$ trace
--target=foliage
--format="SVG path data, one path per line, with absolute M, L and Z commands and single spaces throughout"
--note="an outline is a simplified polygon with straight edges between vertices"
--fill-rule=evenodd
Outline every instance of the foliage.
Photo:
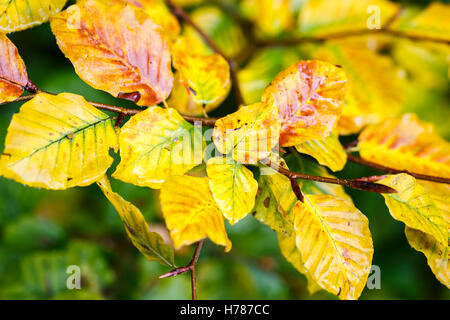
M 423 253 L 432 272 L 443 285 L 450 289 L 449 243 L 450 151 L 448 128 L 441 119 L 433 124 L 420 120 L 430 97 L 438 101 L 433 105 L 437 113 L 448 111 L 450 5 L 437 3 L 416 11 L 385 0 L 233 1 L 81 0 L 64 8 L 65 2 L 0 1 L 0 54 L 0 104 L 27 100 L 10 120 L 0 161 L 0 175 L 27 186 L 51 190 L 62 190 L 96 184 L 118 213 L 130 240 L 146 259 L 174 269 L 168 276 L 191 271 L 194 287 L 196 255 L 188 267 L 176 268 L 175 253 L 183 253 L 184 247 L 208 238 L 228 251 L 248 244 L 233 233 L 256 220 L 269 227 L 260 229 L 265 247 L 278 241 L 279 251 L 292 266 L 306 277 L 311 295 L 322 289 L 342 299 L 358 299 L 364 290 L 376 250 L 376 237 L 372 238 L 368 217 L 357 208 L 360 194 L 347 194 L 343 186 L 382 194 L 391 216 L 405 225 L 406 239 L 414 249 Z M 18 220 L 5 228 L 0 253 L 0 274 L 5 274 L 22 254 L 18 276 L 31 286 L 29 290 L 9 282 L 0 297 L 33 298 L 103 298 L 102 291 L 115 280 L 101 249 L 93 242 L 67 242 L 64 230 L 46 219 L 33 216 Z M 7 34 L 48 21 L 60 49 L 85 84 L 114 96 L 114 105 L 88 101 L 82 95 L 64 92 L 57 94 L 43 91 L 31 81 L 19 52 Z M 230 262 L 222 273 L 220 260 L 211 259 L 203 272 L 225 277 L 251 279 L 248 290 L 274 288 L 279 299 L 287 296 L 277 276 Z M 146 222 L 147 215 L 112 189 L 108 176 L 114 178 L 124 191 L 135 186 L 159 190 L 160 210 L 167 228 Z M 87 272 L 85 281 L 88 291 L 70 296 L 64 291 L 65 266 L 79 263 Z M 383 171 L 387 175 L 345 179 L 352 161 Z M 26 238 L 18 242 L 19 229 L 45 240 L 43 245 Z M 214 298 L 207 280 L 198 287 L 202 298 Z M 83 226 L 96 222 L 76 218 L 67 204 L 68 220 Z M 142 265 L 154 273 L 164 273 L 162 267 Z M 50 252 L 30 253 L 41 246 L 55 248 Z M 377 7 L 380 20 L 370 14 L 369 7 Z M 419 63 L 408 63 L 403 56 L 411 54 Z M 230 298 L 240 295 L 230 284 Z M 72 189 L 63 194 L 75 202 Z M 100 194 L 97 187 L 93 201 L 97 203 Z M 90 234 L 100 237 L 103 227 Z M 356 140 L 346 147 L 340 142 Z M 374 31 L 368 24 L 379 23 Z M 143 203 L 151 202 L 145 193 Z M 209 118 L 210 111 L 220 118 Z

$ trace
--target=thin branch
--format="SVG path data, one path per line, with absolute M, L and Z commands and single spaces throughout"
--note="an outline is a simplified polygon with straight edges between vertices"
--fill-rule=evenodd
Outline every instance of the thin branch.
M 177 276 L 185 273 L 189 271 L 191 272 L 191 280 L 192 298 L 193 300 L 197 300 L 197 296 L 196 275 L 196 267 L 199 257 L 204 240 L 200 240 L 197 244 L 192 258 L 189 264 L 186 266 L 175 269 L 159 277 L 160 279 Z
M 146 109 L 133 109 L 110 105 L 91 101 L 86 101 L 90 104 L 99 109 L 116 113 L 120 115 L 125 116 L 132 116 L 137 114 L 141 112 Z M 203 118 L 199 117 L 189 116 L 182 115 L 185 120 L 192 123 L 198 122 L 202 124 L 203 126 L 212 127 L 214 126 L 217 119 L 215 118 Z M 37 93 L 22 96 L 12 101 L 0 103 L 0 107 L 1 106 L 17 102 L 21 102 L 30 100 L 35 97 Z M 45 92 L 46 94 L 56 95 L 56 94 L 49 92 Z M 39 92 L 43 92 L 45 91 L 41 91 Z
M 347 180 L 349 179 L 341 179 L 308 175 L 291 171 L 271 162 L 270 160 L 265 159 L 260 162 L 270 167 L 279 172 L 287 177 L 292 181 L 292 179 L 300 179 L 340 185 L 359 190 L 367 191 L 377 193 L 397 193 L 396 190 L 384 185 L 368 181 L 364 178 Z
M 233 91 L 238 105 L 242 105 L 244 102 L 242 93 L 240 89 L 237 73 L 238 73 L 238 65 L 236 61 L 230 57 L 225 54 L 211 38 L 211 37 L 202 30 L 190 17 L 181 7 L 177 6 L 174 2 L 170 0 L 166 0 L 166 4 L 170 9 L 173 14 L 178 17 L 179 20 L 184 22 L 189 25 L 196 30 L 196 31 L 212 50 L 226 59 L 229 65 L 230 69 L 230 75 L 232 83 Z
M 372 168 L 376 170 L 392 174 L 406 173 L 418 179 L 423 180 L 439 183 L 450 184 L 450 179 L 446 178 L 427 175 L 412 172 L 405 170 L 399 170 L 381 165 L 364 159 L 350 154 L 348 154 L 348 160 L 354 163 L 359 164 L 363 166 Z

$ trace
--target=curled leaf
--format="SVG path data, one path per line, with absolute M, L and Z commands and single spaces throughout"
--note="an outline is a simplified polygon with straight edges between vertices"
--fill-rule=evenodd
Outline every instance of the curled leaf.
M 277 108 L 281 122 L 280 146 L 294 146 L 309 140 L 325 138 L 330 135 L 342 111 L 345 93 L 346 76 L 342 69 L 325 62 L 315 61 L 303 61 L 289 67 L 280 73 L 265 90 L 261 101 L 267 105 L 272 105 Z
M 207 166 L 207 172 L 209 179 L 209 186 L 216 202 L 225 217 L 229 220 L 232 225 L 245 217 L 254 207 L 258 184 L 254 178 L 252 172 L 243 165 L 232 160 L 220 157 L 208 159 Z
M 138 104 L 148 106 L 159 103 L 167 98 L 172 88 L 173 80 L 169 47 L 162 28 L 158 25 L 142 10 L 133 6 L 105 0 L 84 0 L 77 3 L 76 7 L 71 6 L 66 10 L 54 16 L 51 20 L 51 28 L 57 39 L 58 45 L 65 55 L 73 64 L 78 75 L 92 87 L 106 91 L 115 96 L 132 100 Z M 74 20 L 70 13 L 78 9 L 78 17 Z
M 109 181 L 105 175 L 102 179 L 97 182 L 98 185 L 106 197 L 115 208 L 124 224 L 127 233 L 134 246 L 150 261 L 157 261 L 170 267 L 175 267 L 174 262 L 174 252 L 172 247 L 164 243 L 163 238 L 157 233 L 151 232 L 140 210 L 131 203 L 125 200 L 117 193 L 113 192 Z
M 5 143 L 5 148 L 0 159 L 0 174 L 5 177 L 30 186 L 49 189 L 64 189 L 76 186 L 87 186 L 101 178 L 114 160 L 109 154 L 110 149 L 117 149 L 118 142 L 112 117 L 100 111 L 88 103 L 83 97 L 68 93 L 62 93 L 56 96 L 44 93 L 40 93 L 21 107 L 19 113 L 14 115 L 9 127 Z
M 165 109 L 157 107 L 151 107 L 134 116 L 123 126 L 119 137 L 121 161 L 112 177 L 128 183 L 159 189 L 168 177 L 176 175 L 182 175 L 202 162 L 204 141 L 200 130 L 184 120 L 176 110 L 171 108 Z
M 280 123 L 278 115 L 277 108 L 271 106 L 267 106 L 261 103 L 257 103 L 249 106 L 242 107 L 238 111 L 216 121 L 213 136 L 213 140 L 219 151 L 223 154 L 233 153 L 233 158 L 240 163 L 253 164 L 269 155 L 272 149 L 278 144 L 280 129 Z
M 12 101 L 20 96 L 28 82 L 28 78 L 26 68 L 23 61 L 20 56 L 17 49 L 12 42 L 8 39 L 6 35 L 0 33 L 0 103 Z
M 161 204 L 161 208 L 167 225 L 176 248 L 191 244 L 208 237 L 216 244 L 224 246 L 226 251 L 230 251 L 232 245 L 226 233 L 223 215 L 217 206 L 212 195 L 209 187 L 208 178 L 203 178 L 188 176 L 171 177 L 162 187 L 160 196 Z

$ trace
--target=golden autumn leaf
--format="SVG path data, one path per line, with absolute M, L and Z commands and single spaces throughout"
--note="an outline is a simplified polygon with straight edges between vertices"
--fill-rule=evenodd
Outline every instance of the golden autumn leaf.
M 15 114 L 8 129 L 4 150 L 0 159 L 0 175 L 30 186 L 49 189 L 64 189 L 76 186 L 87 186 L 101 178 L 114 160 L 109 154 L 110 149 L 117 149 L 118 142 L 112 117 L 100 111 L 88 103 L 83 97 L 68 93 L 62 93 L 56 96 L 44 93 L 40 93 L 21 107 L 19 113 Z
M 347 88 L 347 92 L 345 100 L 345 105 L 338 123 L 339 134 L 351 134 L 359 132 L 365 125 L 376 123 L 389 116 L 394 115 L 399 112 L 403 104 L 405 97 L 404 87 L 405 83 L 399 71 L 390 57 L 380 54 L 362 46 L 353 40 L 339 40 L 328 42 L 313 52 L 313 57 L 316 59 L 326 61 L 333 64 L 337 64 L 342 66 L 348 78 Z
M 28 78 L 26 68 L 22 59 L 19 54 L 17 49 L 12 42 L 8 39 L 6 35 L 0 33 L 0 103 L 12 101 L 19 97 L 23 92 L 24 88 L 28 82 Z
M 203 106 L 211 110 L 222 102 L 227 96 L 231 86 L 229 64 L 221 55 L 217 54 L 205 55 L 191 48 L 191 45 L 186 37 L 179 37 L 172 48 L 172 53 L 173 65 L 178 71 L 178 80 L 199 107 L 201 114 L 203 111 Z
M 264 35 L 275 36 L 283 32 L 291 30 L 295 25 L 295 21 L 294 4 L 292 0 L 279 0 L 275 1 L 271 0 L 243 0 L 241 4 L 241 10 L 246 17 L 255 23 L 258 28 Z
M 243 165 L 232 160 L 221 157 L 216 157 L 208 160 L 207 165 L 207 172 L 209 179 L 209 183 L 210 189 L 217 204 L 223 214 L 229 221 L 232 226 L 250 213 L 254 206 L 258 185 L 257 181 L 253 178 L 253 173 Z
M 329 136 L 319 140 L 312 140 L 308 141 L 296 146 L 296 149 L 301 153 L 307 154 L 311 156 L 317 160 L 320 164 L 329 167 L 333 171 L 339 171 L 343 169 L 347 161 L 347 154 L 344 149 L 340 142 L 337 134 L 334 132 Z
M 200 129 L 185 121 L 175 109 L 169 108 L 151 107 L 134 116 L 122 127 L 119 139 L 121 161 L 113 175 L 114 178 L 136 185 L 159 189 L 168 177 L 175 175 L 182 175 L 202 162 L 204 142 Z
M 161 208 L 172 239 L 176 248 L 194 243 L 207 237 L 216 244 L 225 246 L 225 251 L 230 251 L 232 245 L 226 233 L 223 215 L 215 202 L 209 187 L 208 178 L 193 177 L 185 175 L 170 178 L 163 186 L 160 194 Z
M 216 122 L 213 134 L 213 140 L 219 151 L 223 154 L 233 153 L 233 158 L 239 162 L 249 164 L 254 164 L 258 161 L 267 157 L 278 143 L 280 130 L 280 123 L 277 108 L 273 106 L 268 106 L 261 103 L 257 103 L 249 106 L 242 107 L 237 111 L 218 120 Z
M 384 0 L 341 0 L 337 1 L 333 0 L 310 0 L 303 5 L 299 16 L 299 30 L 302 35 L 307 35 L 322 36 L 357 30 L 378 29 L 385 25 L 397 12 L 400 8 L 397 4 Z M 379 16 L 379 21 L 376 20 Z
M 438 280 L 450 289 L 450 265 L 449 261 L 450 257 L 449 242 L 442 243 L 436 240 L 433 236 L 417 230 L 406 227 L 405 229 L 405 233 L 409 243 L 414 249 L 423 253 L 426 257 L 430 268 Z
M 448 243 L 448 231 L 447 224 L 443 216 L 425 188 L 418 184 L 414 177 L 404 174 L 400 174 L 390 176 L 382 180 L 378 181 L 378 183 L 386 185 L 397 190 L 397 193 L 389 194 L 382 194 L 393 218 L 402 222 L 409 227 L 423 232 L 432 236 L 439 242 L 444 243 Z
M 432 125 L 422 122 L 413 114 L 407 114 L 399 118 L 386 120 L 381 123 L 370 126 L 363 130 L 359 137 L 358 142 L 361 157 L 367 160 L 396 169 L 409 171 L 427 175 L 433 175 L 443 177 L 450 177 L 450 144 L 438 136 L 434 131 Z
M 305 203 L 297 202 L 294 208 L 295 219 L 294 224 L 296 236 L 296 244 L 301 256 L 301 260 L 308 274 L 316 281 L 319 286 L 343 299 L 357 299 L 364 288 L 370 270 L 373 252 L 372 240 L 368 226 L 368 220 L 351 202 L 340 198 L 328 195 L 305 195 Z
M 68 0 L 0 0 L 0 31 L 6 33 L 27 29 L 45 22 L 53 15 L 60 11 Z
M 450 21 L 450 5 L 436 1 L 430 4 L 428 7 L 413 18 L 401 18 L 396 20 L 391 27 L 391 29 L 403 32 L 412 36 L 421 36 L 436 39 L 450 41 L 450 27 L 448 21 Z
M 171 69 L 171 61 L 168 43 L 161 26 L 157 25 L 144 11 L 131 5 L 122 4 L 105 0 L 83 0 L 77 3 L 78 17 L 74 22 L 71 13 L 73 6 L 51 18 L 51 28 L 57 39 L 58 45 L 65 55 L 73 64 L 78 75 L 87 83 L 94 88 L 106 91 L 115 96 L 135 101 L 139 105 L 149 106 L 159 103 L 167 98 L 173 86 L 173 77 Z
M 163 239 L 157 232 L 151 232 L 148 225 L 139 209 L 131 203 L 125 200 L 117 193 L 113 192 L 109 181 L 105 175 L 102 179 L 97 182 L 98 185 L 106 197 L 115 208 L 124 224 L 127 233 L 134 246 L 150 261 L 158 261 L 170 267 L 175 267 L 174 262 L 174 252 L 172 247 L 164 243 Z
M 277 107 L 281 123 L 280 146 L 294 146 L 309 140 L 325 138 L 330 135 L 342 111 L 345 94 L 346 75 L 342 69 L 325 62 L 317 61 L 302 61 L 289 67 L 280 73 L 265 90 L 262 97 L 262 103 Z

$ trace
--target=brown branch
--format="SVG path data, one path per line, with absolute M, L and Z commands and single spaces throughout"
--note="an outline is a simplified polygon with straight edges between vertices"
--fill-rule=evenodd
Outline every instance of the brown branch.
M 350 154 L 348 154 L 348 160 L 354 163 L 380 171 L 392 174 L 406 173 L 418 179 L 423 180 L 439 183 L 450 184 L 450 179 L 416 173 L 405 170 L 399 170 L 381 165 L 364 159 Z
M 196 267 L 204 240 L 200 240 L 197 244 L 192 258 L 189 264 L 186 266 L 175 269 L 159 277 L 160 279 L 177 276 L 185 273 L 189 271 L 191 272 L 191 280 L 192 298 L 193 300 L 197 300 L 197 296 L 196 275 Z
M 190 17 L 181 7 L 177 6 L 174 2 L 170 0 L 166 0 L 166 4 L 170 9 L 173 14 L 178 17 L 179 20 L 184 22 L 194 28 L 201 37 L 212 50 L 226 59 L 229 65 L 230 71 L 230 75 L 232 83 L 233 91 L 238 105 L 242 105 L 244 102 L 242 93 L 240 89 L 237 73 L 238 73 L 238 65 L 236 61 L 225 54 L 211 38 L 211 37 L 202 30 Z
M 90 104 L 99 109 L 112 112 L 119 114 L 119 117 L 129 116 L 135 115 L 146 109 L 133 109 L 110 105 L 91 101 L 86 101 Z M 203 126 L 212 127 L 214 126 L 217 119 L 215 118 L 204 118 L 198 117 L 181 115 L 185 120 L 192 123 L 198 122 L 202 124 Z M 35 97 L 37 93 L 31 94 L 20 97 L 12 101 L 0 103 L 0 106 L 6 105 L 12 103 L 26 101 L 30 100 Z M 49 92 L 45 92 L 46 94 L 56 95 L 56 94 Z M 39 92 L 43 92 L 45 91 L 41 91 Z
M 289 178 L 292 182 L 292 179 L 300 179 L 340 185 L 355 189 L 360 190 L 378 193 L 397 193 L 397 191 L 387 186 L 369 181 L 365 178 L 355 179 L 341 179 L 308 175 L 291 171 L 271 162 L 270 160 L 265 159 L 260 162 L 270 167 Z M 372 176 L 371 179 L 375 179 Z

